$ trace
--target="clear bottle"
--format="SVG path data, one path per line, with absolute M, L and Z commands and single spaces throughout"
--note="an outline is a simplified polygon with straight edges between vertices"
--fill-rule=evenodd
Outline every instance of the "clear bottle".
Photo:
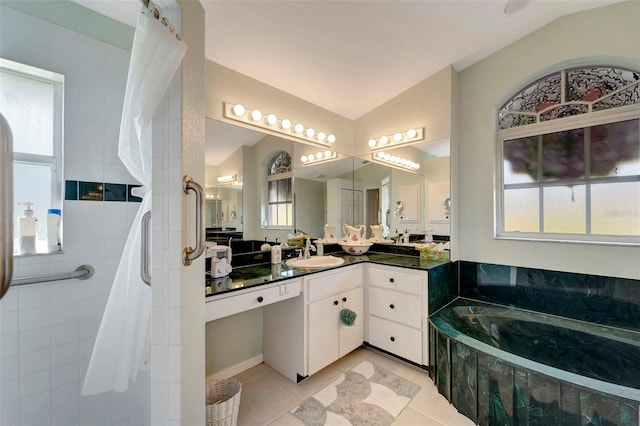
M 36 253 L 37 218 L 34 215 L 34 210 L 32 209 L 33 203 L 29 202 L 21 202 L 17 205 L 25 205 L 24 216 L 19 218 L 20 228 L 19 245 L 20 243 L 20 253 L 25 254 L 29 254 Z
M 47 214 L 47 237 L 48 251 L 52 252 L 61 251 L 61 234 L 60 230 L 61 224 L 61 209 L 48 209 Z

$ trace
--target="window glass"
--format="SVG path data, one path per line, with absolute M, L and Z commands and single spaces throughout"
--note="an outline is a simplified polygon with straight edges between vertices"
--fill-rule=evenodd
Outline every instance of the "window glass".
M 537 232 L 539 229 L 539 189 L 511 189 L 504 192 L 504 200 L 505 222 L 504 227 L 507 232 Z
M 512 140 L 505 140 L 503 147 L 503 168 L 504 184 L 510 184 L 532 182 L 537 181 L 538 167 L 538 137 L 529 137 Z
M 574 185 L 570 186 L 556 186 L 544 188 L 543 193 L 543 201 L 544 205 L 543 214 L 544 219 L 543 232 L 556 233 L 563 233 L 578 234 L 585 233 L 586 227 L 586 195 L 585 185 Z
M 13 148 L 15 152 L 43 155 L 53 155 L 54 89 L 55 85 L 24 76 L 16 75 L 9 71 L 4 70 L 0 75 L 0 109 L 7 120 L 11 125 L 13 137 Z
M 590 172 L 592 177 L 617 176 L 627 176 L 640 175 L 640 126 L 638 120 L 628 120 L 620 122 L 594 126 L 590 130 L 590 149 L 591 165 Z
M 551 133 L 542 136 L 542 177 L 546 180 L 567 180 L 583 178 L 585 170 L 584 145 L 584 129 L 573 130 Z
M 19 227 L 19 218 L 22 217 L 26 206 L 15 204 L 19 202 L 33 202 L 34 216 L 38 219 L 37 232 L 37 240 L 47 240 L 46 227 L 47 211 L 49 207 L 53 205 L 51 190 L 53 177 L 53 167 L 49 165 L 16 162 L 13 166 L 14 204 L 14 237 L 18 238 L 20 230 Z M 46 250 L 43 245 L 43 250 Z
M 591 192 L 591 199 L 592 203 L 591 214 L 591 228 L 593 233 L 607 235 L 640 235 L 640 182 L 626 182 L 610 184 L 605 183 L 592 185 Z

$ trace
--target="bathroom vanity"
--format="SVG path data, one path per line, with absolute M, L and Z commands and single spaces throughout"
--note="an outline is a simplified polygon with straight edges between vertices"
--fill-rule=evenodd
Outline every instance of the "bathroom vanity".
M 266 363 L 292 381 L 298 382 L 320 370 L 363 344 L 367 344 L 426 368 L 429 364 L 428 319 L 428 272 L 443 263 L 421 261 L 418 257 L 376 253 L 364 256 L 337 255 L 344 257 L 344 264 L 336 267 L 316 269 L 289 268 L 285 265 L 257 265 L 237 270 L 223 282 L 211 282 L 211 294 L 206 297 L 206 321 L 211 321 L 263 306 L 263 358 Z M 352 327 L 341 323 L 340 315 L 345 308 L 358 314 Z

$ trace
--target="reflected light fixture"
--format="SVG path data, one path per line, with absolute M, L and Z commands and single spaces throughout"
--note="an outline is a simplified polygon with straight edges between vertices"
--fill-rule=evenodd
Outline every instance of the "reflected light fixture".
M 370 155 L 373 161 L 379 162 L 398 168 L 411 171 L 416 171 L 420 168 L 420 164 L 416 163 L 411 160 L 398 156 L 393 155 L 387 152 L 379 151 Z
M 234 174 L 232 175 L 226 175 L 217 177 L 217 181 L 220 183 L 227 183 L 231 182 L 236 181 L 236 175 Z
M 224 104 L 224 116 L 226 118 L 266 130 L 273 133 L 284 135 L 290 139 L 299 140 L 302 142 L 309 143 L 326 147 L 331 147 L 336 140 L 335 135 L 327 133 L 323 131 L 318 131 L 311 127 L 307 127 L 300 122 L 292 126 L 292 121 L 287 118 L 279 119 L 275 114 L 271 113 L 263 115 L 262 111 L 255 109 L 251 110 L 240 104 L 233 104 L 226 102 Z
M 412 128 L 402 132 L 396 132 L 391 135 L 384 135 L 377 138 L 368 139 L 368 145 L 372 151 L 378 150 L 384 148 L 388 149 L 397 146 L 401 146 L 410 145 L 420 141 L 424 140 L 424 128 Z
M 317 151 L 319 152 L 303 155 L 302 155 L 300 159 L 302 163 L 306 165 L 313 164 L 321 162 L 329 161 L 337 158 L 337 152 L 329 150 L 325 150 L 323 151 Z

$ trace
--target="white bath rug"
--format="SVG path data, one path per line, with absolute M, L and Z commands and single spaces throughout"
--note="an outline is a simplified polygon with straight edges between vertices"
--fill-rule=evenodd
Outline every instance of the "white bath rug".
M 420 389 L 420 386 L 367 361 L 361 363 L 325 387 L 290 411 L 307 426 L 387 426 L 392 424 L 395 419 Z

